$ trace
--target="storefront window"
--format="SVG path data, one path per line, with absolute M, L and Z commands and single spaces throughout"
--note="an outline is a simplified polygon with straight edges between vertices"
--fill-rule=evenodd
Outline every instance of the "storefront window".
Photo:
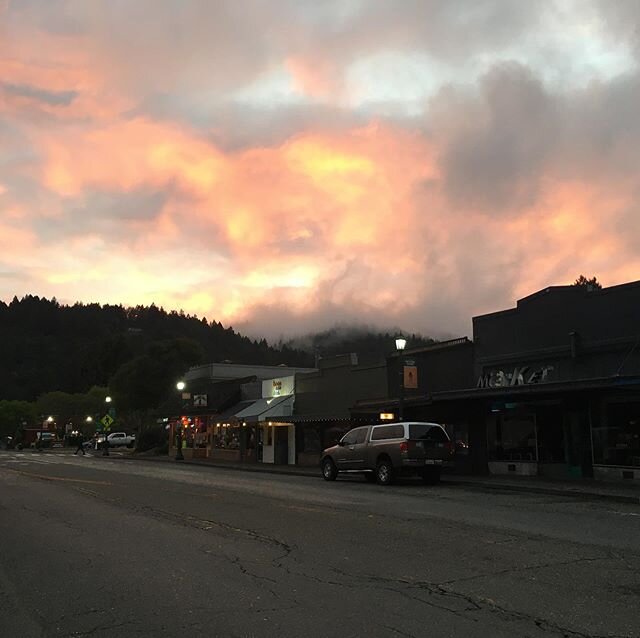
M 310 425 L 304 425 L 299 428 L 300 433 L 299 448 L 299 452 L 310 454 L 320 454 L 322 451 L 320 428 L 318 426 Z
M 461 455 L 468 455 L 469 451 L 469 429 L 467 423 L 444 423 L 442 424 L 454 445 L 455 443 L 456 454 Z
M 535 420 L 533 416 L 515 416 L 500 414 L 496 414 L 488 426 L 488 451 L 490 460 L 501 461 L 537 461 L 536 445 Z
M 216 424 L 213 429 L 213 447 L 221 449 L 239 449 L 240 447 L 241 427 L 230 424 Z
M 207 435 L 206 418 L 200 417 L 195 417 L 193 421 L 193 447 L 200 448 L 205 448 L 207 445 Z
M 348 424 L 336 424 L 327 428 L 323 433 L 324 437 L 324 441 L 323 446 L 325 448 L 333 446 L 337 444 L 338 442 L 351 428 Z
M 640 402 L 628 402 L 626 403 L 609 403 L 606 407 L 602 426 L 593 428 L 593 442 L 594 462 L 597 464 L 636 467 L 640 467 Z

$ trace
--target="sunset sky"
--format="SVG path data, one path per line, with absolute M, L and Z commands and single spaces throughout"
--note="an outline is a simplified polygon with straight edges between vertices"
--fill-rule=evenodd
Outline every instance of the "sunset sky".
M 88 302 L 159 305 L 216 320 L 243 333 L 272 339 L 355 322 L 443 337 L 470 333 L 470 316 L 513 306 L 516 299 L 549 285 L 572 283 L 579 274 L 594 275 L 606 286 L 640 278 L 640 3 L 636 0 L 185 0 L 0 0 L 0 299 L 34 293 L 66 303 Z

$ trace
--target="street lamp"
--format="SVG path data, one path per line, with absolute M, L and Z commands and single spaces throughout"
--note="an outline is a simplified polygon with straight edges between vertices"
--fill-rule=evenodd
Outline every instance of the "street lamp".
M 103 451 L 102 456 L 109 456 L 109 450 L 108 431 L 109 427 L 103 423 L 104 440 L 103 441 Z M 105 403 L 108 404 L 112 403 L 112 396 L 105 396 Z
M 184 460 L 182 449 L 182 430 L 180 418 L 177 419 L 176 426 L 176 432 L 175 436 L 176 446 L 176 453 L 175 460 L 177 461 Z M 179 392 L 181 392 L 185 389 L 186 385 L 185 381 L 180 381 L 176 383 L 176 387 Z
M 400 371 L 399 376 L 400 383 L 399 392 L 399 400 L 398 415 L 399 421 L 402 421 L 404 416 L 404 360 L 403 353 L 406 346 L 406 339 L 399 337 L 395 341 L 396 349 L 399 354 L 399 367 Z
M 41 423 L 40 431 L 37 436 L 40 437 L 36 441 L 36 449 L 41 452 L 44 448 L 43 445 L 43 441 L 44 423 Z M 51 415 L 47 417 L 46 421 L 49 425 L 47 427 L 47 431 L 49 431 L 50 424 L 54 423 L 55 418 Z

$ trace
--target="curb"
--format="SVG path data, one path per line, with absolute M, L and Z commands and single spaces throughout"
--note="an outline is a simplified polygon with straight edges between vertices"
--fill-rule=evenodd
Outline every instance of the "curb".
M 572 489 L 568 489 L 533 486 L 522 486 L 510 484 L 498 484 L 476 483 L 472 481 L 459 480 L 448 481 L 444 478 L 441 483 L 450 487 L 457 485 L 481 491 L 506 491 L 547 495 L 576 498 L 586 500 L 605 500 L 611 502 L 640 505 L 640 496 L 626 495 L 608 493 L 580 491 Z
M 461 479 L 448 480 L 445 475 L 440 483 L 444 486 L 449 487 L 459 486 L 473 490 L 489 492 L 503 491 L 538 494 L 555 496 L 576 498 L 586 500 L 600 500 L 628 504 L 640 505 L 640 496 L 607 493 L 525 485 L 503 484 L 492 484 L 485 482 L 477 482 Z M 185 465 L 245 472 L 273 474 L 285 476 L 295 476 L 316 479 L 321 478 L 320 473 L 314 474 L 308 471 L 280 470 L 275 467 L 267 467 L 227 465 L 221 463 L 201 462 L 189 460 L 177 461 L 164 457 L 160 458 L 146 457 L 135 457 L 128 456 L 115 458 L 129 460 L 137 460 L 160 463 L 170 463 L 174 465 Z
M 320 470 L 316 473 L 292 470 L 281 470 L 269 467 L 257 467 L 249 464 L 245 467 L 236 465 L 227 465 L 223 463 L 203 462 L 188 460 L 176 461 L 173 459 L 164 460 L 159 458 L 149 457 L 113 457 L 115 458 L 134 461 L 145 461 L 159 463 L 169 463 L 174 466 L 188 465 L 197 467 L 221 469 L 244 472 L 262 473 L 284 475 L 312 478 L 321 478 Z

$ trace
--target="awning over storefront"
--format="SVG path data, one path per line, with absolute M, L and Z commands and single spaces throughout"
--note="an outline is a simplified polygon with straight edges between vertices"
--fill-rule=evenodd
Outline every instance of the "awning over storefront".
M 252 406 L 256 399 L 251 400 L 245 400 L 235 403 L 231 406 L 220 412 L 215 415 L 215 419 L 218 421 L 222 421 L 235 420 L 237 413 L 247 408 Z
M 245 420 L 261 421 L 274 417 L 291 416 L 293 409 L 293 394 L 281 397 L 264 398 L 255 401 L 249 406 L 241 410 L 235 414 L 236 419 Z

